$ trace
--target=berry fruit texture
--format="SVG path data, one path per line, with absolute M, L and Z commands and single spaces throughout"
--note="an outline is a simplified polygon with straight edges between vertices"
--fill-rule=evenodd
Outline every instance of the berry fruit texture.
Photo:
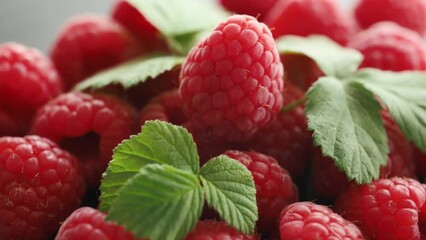
M 357 240 L 361 240 L 365 239 L 359 228 L 350 221 L 346 220 L 326 206 L 320 205 L 310 202 L 298 202 L 287 206 L 282 212 L 279 221 L 280 227 L 280 235 L 282 240 L 292 239 L 305 240 L 334 239 Z
M 23 135 L 27 132 L 30 121 L 37 109 L 51 99 L 61 93 L 62 89 L 62 82 L 51 61 L 40 52 L 38 50 L 15 43 L 5 43 L 0 46 L 0 136 L 9 135 Z
M 401 240 L 420 239 L 420 233 L 418 224 L 419 218 L 419 212 L 426 200 L 426 192 L 422 185 L 416 180 L 409 178 L 403 178 L 396 177 L 389 179 L 382 179 L 376 180 L 369 184 L 357 186 L 339 196 L 335 204 L 336 211 L 342 214 L 343 217 L 357 224 L 366 236 L 372 238 L 379 240 Z
M 263 20 L 267 14 L 274 6 L 278 0 L 265 0 L 261 1 L 257 0 L 220 0 L 220 4 L 230 11 L 239 14 L 245 14 L 250 15 L 259 19 L 259 20 Z
M 413 30 L 423 36 L 426 32 L 426 1 L 422 0 L 407 0 L 403 1 L 399 0 L 358 0 L 354 10 L 354 15 L 361 28 L 366 28 L 378 22 L 387 21 L 392 21 L 402 26 Z
M 92 240 L 96 239 L 109 240 L 137 240 L 137 238 L 133 236 L 131 232 L 129 232 L 123 227 L 113 222 L 105 221 L 106 214 L 94 209 L 87 207 L 82 207 L 73 212 L 65 221 L 62 225 L 55 239 L 56 240 Z
M 236 160 L 246 166 L 253 176 L 256 189 L 256 197 L 259 214 L 259 219 L 257 224 L 259 231 L 272 233 L 273 234 L 277 227 L 277 219 L 282 209 L 289 204 L 298 201 L 298 190 L 295 184 L 293 184 L 290 174 L 286 170 L 282 168 L 274 158 L 260 153 L 251 151 L 247 152 L 243 152 L 234 150 L 229 150 L 224 153 L 224 155 Z
M 125 61 L 139 55 L 143 52 L 141 46 L 131 34 L 122 26 L 117 22 L 112 19 L 106 17 L 94 15 L 80 15 L 72 18 L 63 26 L 54 43 L 51 50 L 51 58 L 60 74 L 67 89 L 71 89 L 74 85 L 97 72 Z
M 332 39 L 342 45 L 345 45 L 355 32 L 357 28 L 354 20 L 339 4 L 339 0 L 280 0 L 266 17 L 265 22 L 272 30 L 272 32 L 276 38 L 286 35 L 308 36 L 312 34 L 319 34 L 324 35 Z
M 84 191 L 84 182 L 78 171 L 78 163 L 74 157 L 49 140 L 36 136 L 27 136 L 23 137 L 0 137 L 0 239 L 23 239 L 40 240 L 52 238 L 60 226 L 60 222 L 64 220 L 74 210 L 79 207 Z
M 109 162 L 112 158 L 112 151 L 122 140 L 126 139 L 135 131 L 136 119 L 134 110 L 129 106 L 118 99 L 111 96 L 99 94 L 91 95 L 74 92 L 59 95 L 59 96 L 40 108 L 35 117 L 31 132 L 38 135 L 48 138 L 52 140 L 71 153 L 79 160 L 86 183 L 90 187 L 96 187 L 99 183 L 102 174 L 106 169 Z
M 197 223 L 195 229 L 186 236 L 185 240 L 229 240 L 256 240 L 259 238 L 255 235 L 246 235 L 231 227 L 226 222 L 209 220 L 205 220 Z
M 371 26 L 370 28 L 359 33 L 352 38 L 348 44 L 348 47 L 358 50 L 363 54 L 364 59 L 360 67 L 362 68 L 367 67 L 393 71 L 416 70 L 426 70 L 426 45 L 420 35 L 412 30 L 404 28 L 392 22 L 382 22 Z
M 253 17 L 245 15 L 234 15 L 218 25 L 212 34 L 192 49 L 182 67 L 180 91 L 182 96 L 184 112 L 196 128 L 208 131 L 214 136 L 224 140 L 240 142 L 249 140 L 258 129 L 269 123 L 282 106 L 283 74 L 283 69 L 275 42 L 269 29 L 265 24 L 259 22 Z

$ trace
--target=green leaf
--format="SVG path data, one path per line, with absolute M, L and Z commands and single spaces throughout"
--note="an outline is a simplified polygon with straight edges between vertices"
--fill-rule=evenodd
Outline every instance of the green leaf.
M 237 161 L 223 155 L 222 155 L 208 161 L 201 169 L 200 173 L 207 201 L 210 206 L 217 210 L 221 217 L 232 226 L 244 233 L 251 234 L 254 230 L 255 224 L 258 218 L 256 200 L 256 191 L 253 178 L 249 170 L 243 165 Z
M 150 78 L 155 78 L 162 74 L 175 68 L 182 64 L 185 59 L 184 57 L 176 56 L 150 56 L 133 60 L 101 72 L 85 80 L 77 85 L 74 89 L 81 91 L 87 89 L 98 89 L 113 84 L 120 84 L 126 89 L 136 85 L 139 83 L 144 82 Z
M 375 69 L 363 69 L 354 77 L 368 89 L 378 96 L 386 106 L 390 113 L 405 135 L 407 139 L 411 140 L 415 143 L 417 147 L 426 152 L 426 73 L 413 71 L 399 72 L 383 71 Z
M 358 68 L 363 59 L 362 54 L 355 50 L 343 47 L 324 36 L 314 35 L 309 37 L 287 36 L 278 39 L 277 45 L 278 49 L 281 54 L 302 54 L 314 60 L 322 71 L 327 76 L 332 76 L 341 79 L 354 73 Z
M 117 197 L 117 192 L 127 181 L 131 177 L 138 173 L 141 168 L 148 164 L 154 163 L 167 164 L 188 172 L 195 173 L 199 173 L 199 159 L 194 141 L 185 128 L 177 126 L 157 120 L 158 121 L 147 121 L 143 127 L 141 133 L 124 141 L 114 150 L 113 157 L 105 174 L 101 184 L 101 202 L 100 209 L 106 212 Z
M 381 107 L 370 91 L 366 90 L 360 83 L 348 81 L 343 82 L 333 77 L 324 77 L 319 79 L 317 83 L 313 85 L 307 94 L 308 99 L 305 111 L 308 119 L 308 125 L 311 130 L 314 130 L 314 144 L 321 147 L 323 155 L 331 157 L 335 162 L 338 167 L 344 171 L 350 180 L 354 179 L 358 184 L 369 183 L 373 179 L 379 178 L 379 167 L 387 162 L 387 155 L 389 151 L 387 143 L 387 136 L 381 118 L 380 113 Z
M 142 13 L 144 17 L 164 35 L 169 37 L 183 35 L 190 33 L 194 33 L 215 26 L 229 15 L 216 5 L 205 1 L 195 0 L 126 0 Z
M 190 231 L 194 228 L 201 214 L 203 203 L 203 191 L 197 176 L 191 173 L 177 169 L 171 166 L 165 165 L 151 164 L 141 169 L 139 173 L 130 179 L 126 185 L 122 187 L 116 200 L 111 207 L 107 220 L 111 220 L 123 225 L 138 237 L 144 237 L 154 240 L 170 240 L 181 239 Z

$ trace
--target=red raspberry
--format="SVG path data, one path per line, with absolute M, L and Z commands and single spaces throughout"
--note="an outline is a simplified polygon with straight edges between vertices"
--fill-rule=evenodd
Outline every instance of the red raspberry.
M 281 111 L 274 120 L 264 128 L 259 130 L 253 139 L 254 139 L 250 145 L 254 150 L 274 157 L 282 167 L 288 170 L 294 180 L 299 177 L 304 173 L 307 160 L 311 157 L 313 145 L 312 142 L 312 134 L 307 129 L 307 121 L 304 112 L 304 108 L 302 105 L 296 107 L 289 111 Z M 303 98 L 303 94 L 301 90 L 287 83 L 283 92 L 285 106 L 293 103 Z
M 147 49 L 154 49 L 159 47 L 164 48 L 164 44 L 160 38 L 160 33 L 140 12 L 125 0 L 115 0 L 115 2 L 111 14 L 112 18 L 114 19 L 125 27 L 137 37 L 143 44 Z
M 260 20 L 263 20 L 264 18 L 267 14 L 273 7 L 278 0 L 265 0 L 261 1 L 255 0 L 220 0 L 221 5 L 223 6 L 230 11 L 239 14 L 247 14 L 255 17 Z
M 163 93 L 160 95 L 152 99 L 141 111 L 139 121 L 142 126 L 147 120 L 159 120 L 169 122 L 176 125 L 180 125 L 186 122 L 187 120 L 182 111 L 182 99 L 178 89 L 174 89 Z
M 0 45 L 0 136 L 5 135 L 21 135 L 26 133 L 32 117 L 38 108 L 57 95 L 62 91 L 62 82 L 51 61 L 40 52 L 38 50 L 15 43 L 8 43 Z
M 397 176 L 402 177 L 415 177 L 415 165 L 412 159 L 413 155 L 412 147 L 405 137 L 400 129 L 393 120 L 387 111 L 383 111 L 381 115 L 384 123 L 388 138 L 388 144 L 390 151 L 388 157 L 388 162 L 386 166 L 382 166 L 380 170 L 380 177 L 384 178 Z M 315 158 L 312 167 L 314 188 L 319 196 L 326 198 L 334 198 L 348 188 L 351 184 L 344 173 L 339 170 L 338 169 L 333 160 L 327 157 L 322 157 L 320 150 L 317 149 Z
M 364 238 L 359 228 L 351 222 L 346 220 L 339 215 L 333 212 L 330 208 L 310 202 L 298 202 L 287 206 L 281 213 L 280 220 L 280 234 L 282 240 L 293 239 L 303 240 L 326 239 L 364 240 Z
M 327 36 L 342 45 L 345 45 L 351 37 L 356 32 L 356 25 L 350 14 L 346 13 L 340 5 L 338 0 L 282 0 L 275 5 L 274 9 L 269 12 L 265 19 L 265 23 L 273 30 L 273 34 L 277 38 L 284 35 L 290 35 L 307 36 L 313 34 L 321 34 Z
M 313 83 L 317 81 L 320 77 L 324 76 L 324 74 L 313 60 L 307 56 L 295 54 L 286 54 L 281 56 L 281 59 L 283 63 L 287 80 L 304 91 L 305 92 L 311 87 Z M 284 95 L 284 99 L 286 98 Z
M 93 15 L 81 15 L 70 19 L 65 25 L 59 34 L 51 50 L 51 57 L 56 67 L 64 80 L 67 89 L 71 88 L 77 83 L 97 72 L 125 61 L 140 54 L 142 50 L 141 47 L 133 37 L 118 23 L 111 19 L 105 17 Z
M 421 231 L 422 238 L 420 239 L 422 239 L 426 238 L 426 204 L 423 204 L 419 211 L 419 224 L 418 222 L 420 233 Z M 426 193 L 426 184 L 422 184 L 422 186 Z
M 199 221 L 194 230 L 185 237 L 185 240 L 229 240 L 255 240 L 259 239 L 255 234 L 250 236 L 241 233 L 237 230 L 228 225 L 226 222 L 207 220 L 203 221 Z
M 80 205 L 84 191 L 83 178 L 79 175 L 75 158 L 52 142 L 46 139 L 36 136 L 27 136 L 25 137 L 0 137 L 0 239 L 48 239 L 53 236 L 59 227 L 59 223 Z
M 58 143 L 60 146 L 74 154 L 81 163 L 83 175 L 85 178 L 86 184 L 90 187 L 96 187 L 112 156 L 112 151 L 122 140 L 127 138 L 134 132 L 135 126 L 135 112 L 129 106 L 115 98 L 105 95 L 90 95 L 82 93 L 72 92 L 59 96 L 41 108 L 36 114 L 32 128 L 32 133 L 48 138 Z
M 392 22 L 382 22 L 372 26 L 368 29 L 358 34 L 348 43 L 348 47 L 354 48 L 359 51 L 364 55 L 364 59 L 361 65 L 361 68 L 366 67 L 377 68 L 384 70 L 398 71 L 409 70 L 426 70 L 426 46 L 423 41 L 423 40 L 416 32 L 402 27 Z
M 420 233 L 418 225 L 418 219 L 419 211 L 425 202 L 426 198 L 426 193 L 421 184 L 416 180 L 408 178 L 403 178 L 395 177 L 391 179 L 380 179 L 372 182 L 371 184 L 358 186 L 341 195 L 336 202 L 335 206 L 337 210 L 342 216 L 358 225 L 366 236 L 379 240 L 402 239 L 400 240 L 416 239 L 420 239 Z
M 71 214 L 62 225 L 55 239 L 56 240 L 92 240 L 96 239 L 109 240 L 136 240 L 137 238 L 133 236 L 131 232 L 127 231 L 124 227 L 116 224 L 116 223 L 107 221 L 105 220 L 106 214 L 94 209 L 88 207 L 84 207 L 78 209 Z
M 259 215 L 259 219 L 257 225 L 260 231 L 272 233 L 276 231 L 277 223 L 277 219 L 282 209 L 289 204 L 298 201 L 298 190 L 295 184 L 293 184 L 292 179 L 287 170 L 283 169 L 274 158 L 257 152 L 244 152 L 233 150 L 224 152 L 227 156 L 236 160 L 246 166 L 253 176 L 256 188 L 256 197 Z
M 362 28 L 367 28 L 375 23 L 383 21 L 393 21 L 404 27 L 411 29 L 423 36 L 426 32 L 426 2 L 423 0 L 409 0 L 405 1 L 397 0 L 359 0 L 355 8 L 355 17 Z
M 281 64 L 275 42 L 268 27 L 251 16 L 241 15 L 234 15 L 218 26 L 210 36 L 189 52 L 186 62 L 182 65 L 180 90 L 184 104 L 184 111 L 196 128 L 206 130 L 222 139 L 239 142 L 249 140 L 258 129 L 269 123 L 275 113 L 281 109 L 282 104 L 283 74 L 283 68 Z

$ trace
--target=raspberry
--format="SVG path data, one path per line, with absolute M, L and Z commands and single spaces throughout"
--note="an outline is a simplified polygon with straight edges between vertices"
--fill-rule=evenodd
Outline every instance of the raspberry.
M 230 11 L 239 14 L 247 14 L 255 17 L 260 20 L 263 20 L 264 18 L 267 14 L 273 7 L 278 0 L 265 0 L 261 1 L 255 0 L 220 0 L 221 5 L 223 6 Z
M 115 0 L 115 2 L 111 14 L 112 18 L 114 19 L 125 27 L 137 37 L 140 42 L 142 42 L 146 49 L 164 48 L 164 44 L 160 38 L 160 34 L 158 30 L 135 8 L 131 5 L 125 0 Z
M 280 231 L 281 239 L 285 240 L 288 239 L 310 240 L 317 239 L 336 239 L 359 240 L 365 239 L 362 234 L 359 228 L 351 222 L 346 220 L 327 207 L 310 202 L 298 202 L 287 206 L 281 213 L 280 220 Z
M 392 22 L 382 22 L 372 26 L 368 29 L 358 34 L 348 43 L 348 47 L 354 48 L 359 51 L 364 55 L 364 59 L 360 67 L 378 68 L 384 70 L 398 71 L 409 70 L 426 70 L 426 47 L 421 37 L 416 32 L 402 27 Z
M 392 21 L 402 26 L 413 30 L 424 36 L 426 32 L 426 2 L 423 0 L 409 0 L 405 1 L 397 0 L 359 0 L 354 10 L 355 10 L 354 15 L 359 24 L 363 28 L 367 28 L 375 23 L 383 21 Z
M 152 99 L 142 110 L 140 114 L 140 124 L 142 125 L 148 120 L 159 120 L 169 122 L 176 125 L 180 125 L 187 121 L 182 111 L 182 100 L 178 88 L 170 91 L 165 92 L 158 96 Z
M 349 14 L 344 11 L 337 0 L 282 0 L 275 5 L 274 9 L 269 12 L 265 19 L 265 23 L 273 30 L 273 34 L 277 38 L 284 35 L 290 35 L 307 36 L 313 34 L 319 34 L 327 36 L 342 45 L 345 45 L 351 37 L 356 32 L 356 25 L 354 19 L 351 18 Z
M 274 158 L 257 152 L 244 152 L 233 150 L 225 151 L 224 155 L 234 159 L 246 166 L 253 176 L 256 188 L 256 197 L 259 215 L 259 219 L 257 225 L 260 231 L 271 232 L 275 232 L 277 225 L 277 219 L 281 210 L 289 204 L 298 201 L 298 188 L 293 184 L 292 179 L 287 170 L 283 169 Z
M 317 64 L 312 59 L 308 57 L 303 55 L 293 54 L 286 54 L 281 56 L 281 59 L 283 63 L 286 75 L 286 79 L 293 84 L 301 89 L 306 92 L 312 85 L 315 82 L 321 77 L 325 75 L 319 68 Z
M 418 226 L 419 224 L 419 229 L 422 235 L 422 239 L 426 238 L 426 204 L 423 204 L 419 211 L 419 221 Z M 422 186 L 426 193 L 426 184 L 422 184 Z
M 232 240 L 254 240 L 259 239 L 255 234 L 251 236 L 243 234 L 239 232 L 224 222 L 218 221 L 208 220 L 203 221 L 199 221 L 194 230 L 185 237 L 185 240 L 201 240 L 205 239 L 212 240 L 223 240 L 227 239 Z
M 50 60 L 37 50 L 15 43 L 5 43 L 0 46 L 0 136 L 5 135 L 22 135 L 26 133 L 32 117 L 38 108 L 57 95 L 62 91 L 62 81 L 59 76 Z
M 83 178 L 79 175 L 75 158 L 49 140 L 36 136 L 28 136 L 24 137 L 0 137 L 0 239 L 48 239 L 53 236 L 59 227 L 59 223 L 64 219 L 75 209 L 79 206 L 84 192 Z
M 380 172 L 380 177 L 384 178 L 397 176 L 402 177 L 415 177 L 415 165 L 412 159 L 413 153 L 411 144 L 408 142 L 400 129 L 392 119 L 387 111 L 381 113 L 388 138 L 388 144 L 390 151 L 388 157 L 387 165 L 381 167 Z M 332 159 L 327 157 L 323 157 L 320 150 L 317 149 L 312 167 L 314 188 L 320 197 L 333 199 L 348 188 L 351 184 L 344 173 L 339 170 Z
M 105 95 L 91 95 L 75 92 L 62 94 L 41 108 L 36 114 L 32 128 L 32 133 L 48 138 L 58 143 L 60 146 L 74 154 L 81 163 L 83 175 L 85 179 L 86 183 L 89 187 L 96 187 L 99 183 L 102 174 L 106 169 L 108 163 L 112 157 L 112 151 L 122 140 L 127 138 L 134 132 L 135 126 L 135 115 L 134 110 L 124 103 L 115 98 Z
M 271 121 L 273 116 L 282 107 L 283 69 L 275 42 L 268 27 L 251 16 L 241 15 L 234 15 L 224 22 L 218 25 L 211 35 L 191 50 L 182 68 L 180 90 L 184 104 L 184 112 L 196 128 L 210 131 L 212 135 L 225 140 L 240 142 L 249 140 L 258 129 Z
M 368 185 L 363 185 L 352 188 L 337 199 L 335 206 L 338 212 L 342 213 L 342 216 L 358 225 L 365 235 L 371 238 L 380 240 L 399 239 L 420 239 L 420 234 L 418 224 L 418 219 L 419 211 L 425 202 L 426 198 L 426 193 L 421 184 L 416 180 L 408 178 L 403 178 L 395 177 L 391 179 L 381 179 L 374 181 Z
M 55 239 L 56 240 L 90 240 L 94 239 L 111 240 L 136 240 L 137 238 L 133 236 L 131 232 L 129 232 L 123 227 L 113 222 L 105 221 L 106 214 L 94 209 L 87 207 L 82 207 L 73 212 L 66 220 L 62 225 Z
M 51 57 L 54 63 L 66 85 L 67 89 L 69 89 L 79 82 L 97 72 L 125 61 L 140 54 L 142 51 L 141 47 L 133 37 L 118 23 L 111 19 L 105 17 L 93 15 L 81 15 L 70 19 L 65 25 L 59 34 L 51 50 Z
M 309 151 L 313 148 L 311 133 L 307 129 L 307 121 L 304 112 L 304 106 L 298 106 L 289 111 L 281 111 L 276 118 L 269 124 L 265 128 L 261 129 L 257 132 L 250 145 L 254 150 L 274 157 L 282 167 L 286 169 L 291 175 L 294 180 L 299 177 L 304 173 L 307 160 L 311 157 L 313 151 Z M 303 98 L 303 94 L 300 89 L 295 87 L 290 84 L 286 84 L 283 92 L 284 98 L 284 105 L 288 105 Z

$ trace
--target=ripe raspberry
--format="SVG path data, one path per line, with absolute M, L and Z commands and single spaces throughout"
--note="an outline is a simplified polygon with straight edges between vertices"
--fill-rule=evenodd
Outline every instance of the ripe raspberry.
M 357 224 L 366 236 L 372 238 L 380 240 L 401 239 L 420 239 L 420 233 L 418 225 L 418 219 L 419 211 L 425 202 L 426 198 L 426 193 L 421 184 L 416 180 L 408 178 L 401 178 L 395 177 L 391 179 L 380 179 L 372 182 L 371 184 L 358 186 L 351 189 L 339 197 L 335 205 L 337 212 L 342 213 L 343 217 Z
M 112 18 L 121 24 L 131 32 L 141 42 L 142 42 L 146 49 L 164 48 L 165 45 L 160 38 L 160 34 L 158 30 L 135 8 L 131 5 L 125 0 L 115 0 L 115 2 L 111 14 Z
M 46 139 L 36 136 L 28 136 L 24 137 L 0 137 L 0 239 L 48 239 L 53 236 L 59 227 L 59 223 L 80 205 L 81 199 L 84 193 L 84 185 L 82 177 L 79 175 L 75 158 L 52 142 Z
M 361 68 L 365 67 L 378 68 L 384 70 L 400 71 L 407 70 L 426 70 L 426 46 L 423 41 L 423 40 L 416 32 L 402 27 L 392 22 L 382 22 L 372 26 L 368 29 L 358 34 L 348 43 L 348 47 L 354 48 L 359 51 L 364 55 L 364 59 L 361 65 Z
M 426 238 L 426 204 L 423 204 L 419 211 L 419 224 L 418 222 L 420 233 L 421 231 L 422 238 L 420 239 L 422 239 Z M 422 184 L 422 186 L 426 193 L 426 184 Z
M 287 171 L 281 167 L 275 159 L 269 156 L 255 152 L 244 152 L 233 150 L 223 153 L 227 156 L 236 160 L 246 166 L 253 176 L 256 188 L 256 197 L 259 215 L 259 219 L 257 225 L 260 231 L 272 233 L 277 230 L 277 219 L 282 209 L 289 204 L 298 201 L 298 189 L 293 183 L 291 177 Z
M 286 54 L 281 56 L 281 59 L 283 63 L 286 75 L 287 82 L 290 82 L 301 89 L 305 92 L 311 87 L 313 83 L 317 81 L 320 77 L 324 76 L 324 74 L 313 60 L 307 56 L 295 54 Z
M 55 65 L 63 79 L 67 89 L 71 88 L 77 83 L 95 73 L 139 55 L 142 52 L 140 44 L 118 23 L 111 19 L 100 16 L 92 15 L 81 15 L 70 19 L 65 25 L 59 34 L 51 50 L 51 57 Z
M 231 240 L 254 240 L 259 239 L 255 234 L 250 236 L 241 233 L 227 224 L 226 222 L 207 220 L 203 221 L 199 221 L 194 230 L 185 237 L 185 240 L 204 240 L 202 239 L 209 240 L 223 240 L 227 239 Z
M 327 36 L 342 45 L 345 45 L 351 37 L 356 32 L 356 25 L 350 14 L 346 13 L 340 5 L 338 0 L 282 0 L 275 5 L 274 9 L 269 12 L 265 19 L 265 23 L 271 28 L 274 35 L 277 38 L 284 35 L 290 35 L 307 36 L 313 34 L 321 34 Z
M 278 0 L 265 0 L 261 1 L 255 0 L 220 0 L 221 5 L 223 6 L 228 10 L 235 13 L 240 14 L 247 14 L 255 17 L 260 20 L 263 20 L 267 14 L 273 7 Z
M 426 2 L 423 0 L 409 0 L 405 1 L 397 0 L 359 0 L 356 6 L 354 15 L 359 24 L 363 28 L 367 28 L 375 23 L 383 21 L 393 21 L 404 27 L 411 29 L 423 36 L 426 32 Z
M 311 134 L 307 129 L 307 121 L 304 112 L 304 108 L 302 105 L 296 107 L 289 111 L 279 113 L 277 117 L 273 119 L 271 123 L 264 128 L 258 131 L 250 144 L 251 148 L 256 151 L 269 155 L 275 158 L 282 167 L 288 170 L 294 180 L 299 177 L 304 173 L 307 160 L 311 157 L 313 147 Z M 297 88 L 290 84 L 286 84 L 283 92 L 284 100 L 284 106 L 291 104 L 303 98 L 303 94 L 300 89 Z
M 62 91 L 62 81 L 59 76 L 50 60 L 37 50 L 15 43 L 5 43 L 0 46 L 0 136 L 5 135 L 22 135 L 26 133 L 31 119 L 33 115 L 39 107 L 57 95 Z
M 116 223 L 107 221 L 105 220 L 106 214 L 94 209 L 87 207 L 82 207 L 73 212 L 66 220 L 62 225 L 55 239 L 56 240 L 90 240 L 94 239 L 111 240 L 136 240 L 137 238 L 133 236 L 131 232 L 129 232 L 122 226 L 116 224 Z
M 178 88 L 170 91 L 165 92 L 158 96 L 152 99 L 142 110 L 140 114 L 139 122 L 142 126 L 147 120 L 160 120 L 164 121 L 169 122 L 176 125 L 180 125 L 188 121 L 187 120 L 182 111 L 182 99 Z
M 63 148 L 71 152 L 80 161 L 84 178 L 88 187 L 96 187 L 112 156 L 112 151 L 122 140 L 127 138 L 134 132 L 135 126 L 135 114 L 132 108 L 115 98 L 105 95 L 90 95 L 82 93 L 72 92 L 59 96 L 41 108 L 36 114 L 32 128 L 32 133 L 48 138 L 56 142 Z
M 274 40 L 268 27 L 251 16 L 241 15 L 234 15 L 218 26 L 210 36 L 189 52 L 186 62 L 182 65 L 180 90 L 184 104 L 184 112 L 196 128 L 210 131 L 213 135 L 225 140 L 241 142 L 249 140 L 258 129 L 269 123 L 275 113 L 280 110 L 282 105 L 283 69 Z
M 288 239 L 310 240 L 317 239 L 336 239 L 359 240 L 365 239 L 362 234 L 359 228 L 351 222 L 346 220 L 327 207 L 310 202 L 298 202 L 287 206 L 281 213 L 280 220 L 280 231 L 281 239 L 285 240 Z
M 405 137 L 400 129 L 393 120 L 387 110 L 381 113 L 388 138 L 388 144 L 390 151 L 388 157 L 387 165 L 381 167 L 380 172 L 380 177 L 384 178 L 397 176 L 402 177 L 415 177 L 415 165 L 412 159 L 413 155 L 412 147 Z M 348 188 L 351 184 L 344 173 L 338 169 L 333 160 L 327 157 L 323 157 L 320 150 L 317 148 L 312 166 L 312 171 L 314 174 L 312 175 L 314 188 L 320 197 L 333 199 Z

